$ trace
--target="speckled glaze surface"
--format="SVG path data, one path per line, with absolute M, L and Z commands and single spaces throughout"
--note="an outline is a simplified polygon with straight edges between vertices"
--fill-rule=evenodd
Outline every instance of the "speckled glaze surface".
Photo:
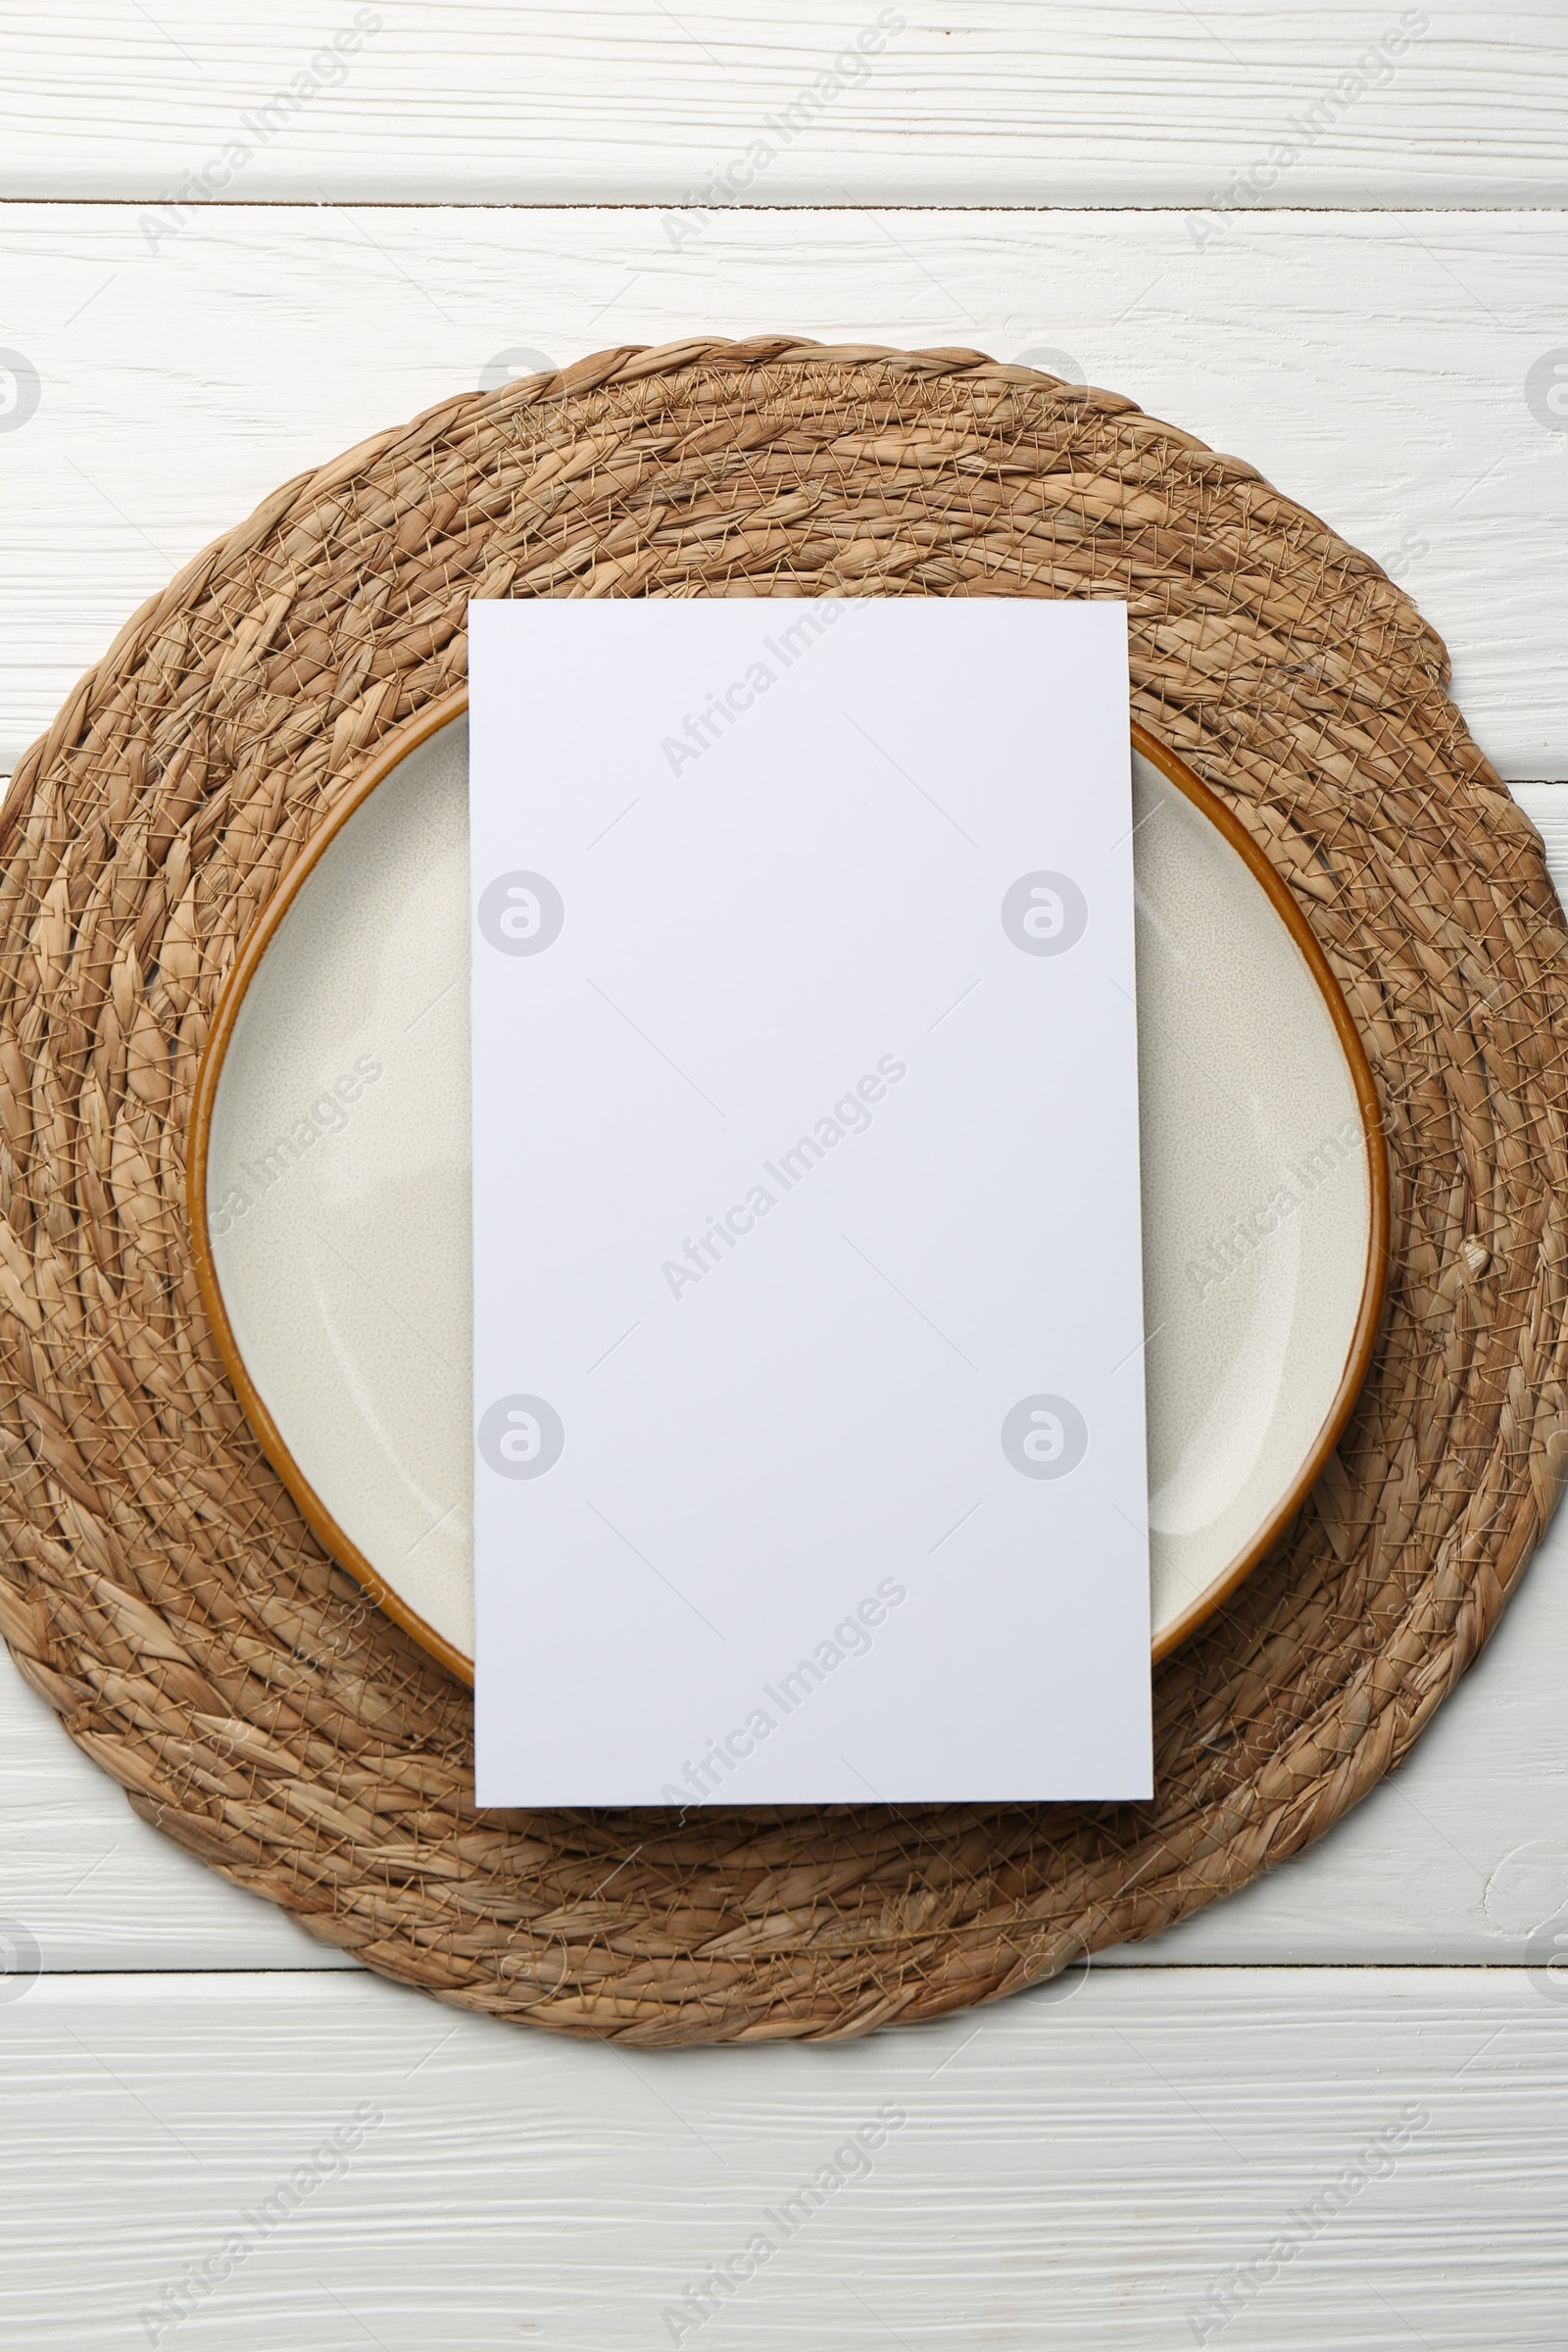
M 1134 758 L 1141 1141 L 1152 1595 L 1155 1638 L 1185 1615 L 1247 1547 L 1295 1484 L 1330 1412 L 1351 1349 L 1368 1274 L 1372 1180 L 1353 1075 L 1317 980 L 1261 886 L 1214 825 L 1144 759 Z
M 308 878 L 273 940 L 242 1004 L 215 1101 L 206 1194 L 214 1261 L 238 1350 L 294 1462 L 339 1527 L 422 1621 L 466 1657 L 472 1657 L 470 1407 L 471 1281 L 468 1094 L 466 720 L 415 750 L 359 809 Z
M 207 1192 L 212 1259 L 242 1362 L 297 1470 L 330 1517 L 411 1614 L 464 1659 L 472 1651 L 466 721 L 458 720 L 411 753 L 349 819 L 299 890 L 250 983 L 228 1046 L 213 1107 Z M 1367 1279 L 1373 1199 L 1353 1076 L 1318 983 L 1261 885 L 1216 826 L 1153 767 L 1134 755 L 1152 1582 L 1156 1643 L 1225 1573 L 1298 1482 L 1345 1377 Z

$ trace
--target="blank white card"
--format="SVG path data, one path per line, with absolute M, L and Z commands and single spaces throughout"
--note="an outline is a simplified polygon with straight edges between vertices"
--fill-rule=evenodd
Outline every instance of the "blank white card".
M 1151 1793 L 1151 1725 L 1126 612 L 1109 602 L 909 600 L 536 601 L 470 606 L 477 1798 L 482 1804 L 543 1806 L 1128 1799 Z

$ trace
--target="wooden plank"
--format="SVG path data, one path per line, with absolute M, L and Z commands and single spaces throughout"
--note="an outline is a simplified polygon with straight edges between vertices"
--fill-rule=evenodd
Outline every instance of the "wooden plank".
M 1568 2260 L 1563 2215 L 1568 2008 L 1526 1972 L 1144 1972 L 1091 1977 L 1068 2000 L 1018 1999 L 944 2025 L 841 2046 L 638 2054 L 501 2028 L 355 1978 L 47 1981 L 0 2012 L 9 2128 L 0 2143 L 5 2312 L 18 2344 L 273 2345 L 327 2352 L 366 2341 L 387 2352 L 648 2352 L 653 2345 L 1012 2347 L 1161 2352 L 1194 2341 L 1256 2352 L 1407 2352 L 1411 2345 L 1560 2348 Z M 707 2279 L 708 2321 L 686 2300 Z
M 1568 578 L 1568 420 L 1526 399 L 1527 371 L 1568 332 L 1548 326 L 1568 261 L 1568 222 L 1553 214 L 1250 215 L 1200 245 L 1180 214 L 728 214 L 673 251 L 658 212 L 216 209 L 148 251 L 133 209 L 18 205 L 7 210 L 7 342 L 25 355 L 42 383 L 37 413 L 0 438 L 8 504 L 8 563 L 0 589 L 0 752 L 16 756 L 140 598 L 283 478 L 483 375 L 518 349 L 559 364 L 612 342 L 790 328 L 828 339 L 981 347 L 1006 359 L 1049 351 L 1222 449 L 1236 451 L 1395 570 L 1449 641 L 1459 702 L 1503 773 L 1541 779 L 1568 774 L 1559 635 Z
M 1521 0 L 1503 16 L 1477 1 L 1377 9 L 1207 0 L 1199 12 L 1141 0 L 965 0 L 964 6 L 803 0 L 786 13 L 737 9 L 731 0 L 493 9 L 475 0 L 384 0 L 372 7 L 164 0 L 152 11 L 96 0 L 52 0 L 49 9 L 6 8 L 7 102 L 0 194 L 155 199 L 215 165 L 207 187 L 220 201 L 334 200 L 680 203 L 727 172 L 723 201 L 765 203 L 1210 205 L 1235 186 L 1244 204 L 1535 204 L 1560 202 L 1568 181 L 1562 12 L 1547 0 Z

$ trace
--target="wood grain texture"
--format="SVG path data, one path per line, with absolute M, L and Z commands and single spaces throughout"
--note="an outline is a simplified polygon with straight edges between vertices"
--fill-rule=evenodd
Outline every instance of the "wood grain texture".
M 0 2145 L 4 2310 L 12 2341 L 37 2348 L 146 2344 L 399 2352 L 652 2352 L 688 2288 L 762 2232 L 777 2249 L 680 2342 L 858 2352 L 872 2345 L 1171 2352 L 1212 2322 L 1206 2341 L 1245 2352 L 1406 2352 L 1410 2345 L 1558 2350 L 1568 2267 L 1562 2121 L 1568 2085 L 1568 2009 L 1522 1971 L 1456 1981 L 1442 1972 L 1144 1972 L 1090 1975 L 1065 2000 L 1027 1995 L 998 2011 L 839 2048 L 639 2054 L 506 2034 L 361 1978 L 45 1982 L 0 2012 L 9 2127 Z M 177 2328 L 137 2325 L 208 2261 L 207 2290 Z M 783 2209 L 809 2182 L 824 2201 Z
M 10 1 L 0 12 L 8 63 L 0 194 L 157 199 L 228 149 L 252 149 L 219 199 L 561 202 L 680 202 L 762 142 L 773 157 L 727 196 L 741 203 L 1208 205 L 1276 150 L 1298 155 L 1277 177 L 1265 167 L 1241 200 L 1272 205 L 1558 203 L 1568 185 L 1565 19 L 1549 0 L 1524 0 L 1505 15 L 1475 0 L 1418 8 L 1287 5 L 1260 11 L 1245 0 L 1209 0 L 1200 11 L 1130 0 L 974 0 L 881 8 L 881 0 L 804 0 L 786 13 L 746 10 L 720 0 L 625 0 L 512 9 L 474 0 L 378 0 L 378 6 L 164 0 L 151 11 L 95 0 Z M 892 30 L 863 76 L 840 62 L 878 20 Z M 357 53 L 333 59 L 332 35 L 376 23 Z
M 18 755 L 139 601 L 287 476 L 479 378 L 498 355 L 520 348 L 562 364 L 594 348 L 715 329 L 979 348 L 1007 359 L 1054 350 L 1152 413 L 1242 457 L 1392 570 L 1449 644 L 1456 697 L 1481 746 L 1507 776 L 1568 774 L 1558 640 L 1568 578 L 1568 433 L 1540 422 L 1524 396 L 1528 368 L 1568 332 L 1549 323 L 1568 263 L 1568 223 L 1556 215 L 1249 216 L 1200 249 L 1181 215 L 730 215 L 672 252 L 657 213 L 231 210 L 205 215 L 149 253 L 133 210 L 21 205 L 6 212 L 7 342 L 23 351 L 42 379 L 37 413 L 0 440 L 10 560 L 0 583 L 0 754 Z
M 1560 221 L 1233 222 L 1166 300 L 1161 220 L 979 222 L 719 220 L 673 246 L 658 212 L 588 233 L 568 216 L 457 224 L 229 215 L 148 249 L 138 228 L 64 206 L 8 209 L 6 339 L 45 371 L 40 416 L 0 448 L 10 559 L 0 590 L 0 754 L 22 748 L 140 597 L 285 473 L 436 397 L 516 343 L 564 361 L 614 336 L 770 326 L 1071 352 L 1091 374 L 1246 456 L 1399 571 L 1456 654 L 1456 691 L 1485 746 L 1513 777 L 1567 774 L 1559 663 L 1566 436 L 1536 427 L 1521 399 L 1531 361 L 1567 337 Z M 5 2278 L 19 2343 L 140 2343 L 136 2300 L 179 2279 L 366 2095 L 398 2121 L 171 2341 L 196 2346 L 409 2347 L 663 2343 L 660 2296 L 728 2251 L 737 2153 L 764 2206 L 816 2164 L 850 2069 L 903 2065 L 899 2043 L 641 2058 L 486 2031 L 361 1977 L 45 1982 L 0 2016 L 7 2088 Z M 1293 2351 L 1562 2342 L 1561 2008 L 1511 1976 L 1286 1976 L 1114 1965 L 1109 1956 L 1067 2009 L 1004 2008 L 929 2031 L 922 2158 L 898 2199 L 830 2212 L 756 2301 L 687 2342 L 881 2344 L 886 2328 L 826 2276 L 868 2295 L 908 2344 L 1170 2346 L 1195 2340 L 1182 2301 L 1264 2250 L 1276 2226 L 1445 2064 L 1443 2124 L 1214 2342 Z M 1080 5 L 973 0 L 901 35 L 902 72 L 843 97 L 751 192 L 750 202 L 1211 204 L 1398 10 Z M 708 58 L 657 7 L 544 9 L 395 0 L 365 71 L 270 143 L 224 196 L 681 203 L 861 15 L 808 0 L 785 23 L 678 5 Z M 1483 1662 L 1407 1765 L 1320 1846 L 1138 1957 L 1388 1957 L 1515 1958 L 1568 1893 L 1560 1672 L 1568 1622 L 1568 1530 L 1558 1526 Z M 154 22 L 102 0 L 5 1 L 0 194 L 158 199 L 352 9 L 154 0 Z M 304 1938 L 146 1830 L 0 1662 L 0 1908 L 34 1920 L 53 1967 L 289 1967 Z M 1358 99 L 1265 204 L 1525 206 L 1562 201 L 1562 10 L 1432 8 L 1434 31 L 1396 83 Z M 1549 844 L 1568 853 L 1568 796 L 1519 793 Z M 667 2112 L 721 2067 L 693 2121 L 732 2161 L 720 2167 Z M 956 300 L 924 275 L 957 264 Z

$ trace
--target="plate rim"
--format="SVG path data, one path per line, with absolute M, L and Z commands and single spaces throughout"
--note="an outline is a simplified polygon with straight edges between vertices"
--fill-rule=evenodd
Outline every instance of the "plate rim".
M 300 1468 L 245 1366 L 219 1282 L 208 1222 L 207 1180 L 211 1130 L 220 1079 L 240 1010 L 263 958 L 304 885 L 337 836 L 390 773 L 435 734 L 468 712 L 468 687 L 464 683 L 393 729 L 281 877 L 271 899 L 244 940 L 223 982 L 197 1072 L 188 1130 L 186 1206 L 199 1295 L 216 1344 L 253 1437 L 328 1555 L 353 1575 L 372 1601 L 458 1680 L 472 1687 L 475 1664 L 396 1592 L 335 1520 Z M 1289 1487 L 1237 1554 L 1152 1643 L 1152 1663 L 1156 1665 L 1190 1639 L 1261 1563 L 1310 1494 L 1341 1435 L 1369 1370 L 1387 1290 L 1391 1211 L 1390 1170 L 1382 1108 L 1370 1063 L 1347 1001 L 1321 946 L 1284 878 L 1229 806 L 1170 748 L 1134 717 L 1130 722 L 1131 746 L 1210 821 L 1248 867 L 1287 928 L 1324 1000 L 1354 1085 L 1368 1168 L 1370 1208 L 1368 1244 L 1359 1304 L 1340 1381 L 1319 1431 Z
M 1152 1643 L 1152 1660 L 1156 1665 L 1190 1639 L 1261 1564 L 1311 1494 L 1351 1413 L 1370 1367 L 1387 1292 L 1390 1268 L 1391 1176 L 1383 1109 L 1372 1068 L 1348 1002 L 1324 951 L 1283 875 L 1230 807 L 1172 750 L 1135 719 L 1131 728 L 1133 747 L 1212 822 L 1247 865 L 1284 922 L 1326 1004 L 1354 1086 L 1369 1181 L 1369 1228 L 1360 1298 L 1341 1377 L 1317 1434 L 1291 1484 L 1231 1561 L 1188 1605 Z

